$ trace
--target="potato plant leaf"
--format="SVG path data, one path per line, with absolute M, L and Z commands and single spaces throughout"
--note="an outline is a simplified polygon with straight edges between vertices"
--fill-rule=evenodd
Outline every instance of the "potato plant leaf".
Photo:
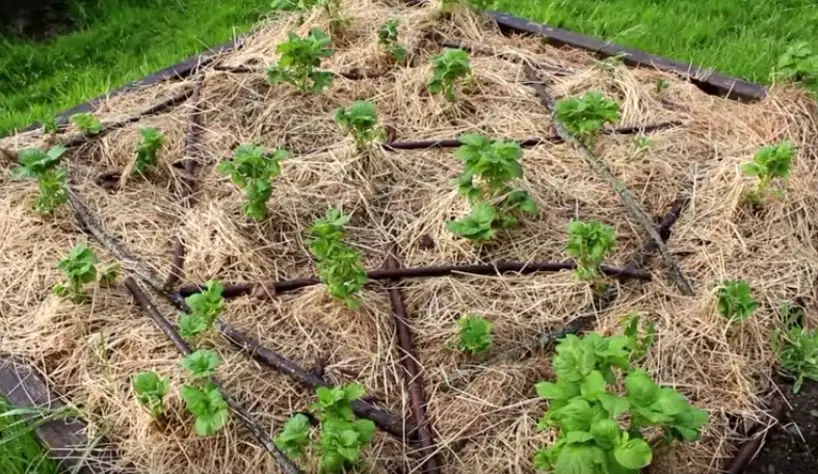
M 140 139 L 136 146 L 135 159 L 133 173 L 144 174 L 150 166 L 156 165 L 156 155 L 158 151 L 164 143 L 165 137 L 160 131 L 152 127 L 148 127 L 139 129 Z
M 492 324 L 481 316 L 472 314 L 461 317 L 458 321 L 458 348 L 463 352 L 473 355 L 479 355 L 491 348 L 492 342 Z
M 592 145 L 604 125 L 617 122 L 619 118 L 619 107 L 617 103 L 608 99 L 598 91 L 591 91 L 580 97 L 571 97 L 557 101 L 555 105 L 555 112 L 558 119 L 572 135 L 588 146 Z
M 368 281 L 368 276 L 361 263 L 360 252 L 343 242 L 344 236 L 343 226 L 348 222 L 348 218 L 338 209 L 329 209 L 324 219 L 315 222 L 310 231 L 310 236 L 306 242 L 312 255 L 316 258 L 319 278 L 326 286 L 331 297 L 341 300 L 351 309 L 357 309 L 360 304 L 357 294 Z
M 752 289 L 746 281 L 742 280 L 725 280 L 722 284 L 718 291 L 718 312 L 731 321 L 742 321 L 746 319 L 754 313 L 759 308 L 760 304 L 756 301 L 752 295 Z
M 259 146 L 255 145 L 242 145 L 235 150 L 233 160 L 220 162 L 217 169 L 221 174 L 230 176 L 232 181 L 244 190 L 246 200 L 242 208 L 245 215 L 255 221 L 262 221 L 266 215 L 266 204 L 272 193 L 272 181 L 281 173 L 280 162 L 289 156 L 289 152 L 282 149 L 269 153 Z
M 616 246 L 614 228 L 598 221 L 582 222 L 584 221 L 573 220 L 567 226 L 569 240 L 566 245 L 566 253 L 575 259 L 577 264 L 576 273 L 579 279 L 585 281 L 593 281 L 599 277 L 599 267 L 606 257 Z
M 151 371 L 143 371 L 134 376 L 132 382 L 133 389 L 138 402 L 143 406 L 148 409 L 153 417 L 157 418 L 163 414 L 165 409 L 164 399 L 168 392 L 169 388 L 169 384 L 168 380 Z
M 443 94 L 447 101 L 453 102 L 456 100 L 455 87 L 457 83 L 471 75 L 471 70 L 469 54 L 465 51 L 458 49 L 446 48 L 441 54 L 432 58 L 433 72 L 432 78 L 428 84 L 428 89 L 431 94 Z
M 310 439 L 311 425 L 309 419 L 303 414 L 299 413 L 291 417 L 284 426 L 281 431 L 274 439 L 275 445 L 290 457 L 297 458 L 303 456 L 305 448 L 310 444 Z
M 379 125 L 377 111 L 375 105 L 370 102 L 362 101 L 356 101 L 347 108 L 337 108 L 334 115 L 336 121 L 342 129 L 353 136 L 359 150 L 364 150 L 370 147 L 374 142 L 383 138 L 383 132 Z
M 382 24 L 378 30 L 378 44 L 382 47 L 390 54 L 396 63 L 403 63 L 406 59 L 408 54 L 405 48 L 400 45 L 398 35 L 398 25 L 399 23 L 397 18 L 391 18 Z
M 280 56 L 278 62 L 269 68 L 267 72 L 269 81 L 274 84 L 282 82 L 290 83 L 303 93 L 309 92 L 313 93 L 320 92 L 331 84 L 332 77 L 331 73 L 319 70 L 323 58 L 333 55 L 333 50 L 328 47 L 331 41 L 329 37 L 318 28 L 313 28 L 308 35 L 302 38 L 292 32 L 288 33 L 288 40 L 278 45 L 276 49 Z
M 185 401 L 188 411 L 193 414 L 195 418 L 194 431 L 198 436 L 205 437 L 212 436 L 223 428 L 229 419 L 229 407 L 216 386 L 209 382 L 199 386 L 185 385 L 181 387 L 181 397 Z
M 216 369 L 221 365 L 222 361 L 218 353 L 208 349 L 200 349 L 185 357 L 182 361 L 182 366 L 187 369 L 191 376 L 194 380 L 210 378 L 214 373 Z

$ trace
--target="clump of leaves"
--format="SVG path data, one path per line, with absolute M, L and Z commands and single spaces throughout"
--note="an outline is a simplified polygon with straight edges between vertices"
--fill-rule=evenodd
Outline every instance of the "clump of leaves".
M 794 379 L 793 393 L 798 394 L 806 378 L 818 382 L 818 331 L 806 329 L 797 324 L 792 324 L 784 330 L 778 329 L 772 333 L 771 345 L 778 358 L 781 370 L 788 376 Z
M 652 145 L 652 141 L 649 137 L 642 135 L 640 135 L 636 137 L 635 142 L 636 146 L 640 149 L 645 149 L 651 146 Z
M 262 147 L 255 145 L 242 145 L 235 150 L 233 160 L 220 162 L 217 169 L 221 174 L 230 176 L 232 181 L 244 190 L 246 200 L 242 208 L 245 215 L 256 221 L 262 221 L 266 214 L 266 204 L 272 193 L 272 182 L 280 173 L 280 162 L 288 157 L 289 153 L 281 148 L 269 154 Z
M 640 369 L 631 367 L 629 361 L 628 336 L 604 337 L 595 333 L 590 333 L 582 338 L 570 334 L 557 345 L 553 365 L 557 379 L 555 383 L 543 382 L 536 385 L 538 396 L 550 401 L 548 410 L 538 423 L 538 429 L 558 429 L 558 437 L 555 443 L 539 451 L 534 458 L 535 469 L 550 470 L 558 474 L 579 472 L 591 474 L 626 473 L 635 474 L 652 462 L 652 448 L 644 439 L 643 429 L 655 427 L 664 431 L 666 440 L 697 441 L 708 418 L 707 413 L 690 405 L 683 395 L 670 388 L 658 386 L 647 373 Z M 625 394 L 616 393 L 617 371 L 624 378 Z
M 656 328 L 655 323 L 651 322 L 646 326 L 644 333 L 641 333 L 639 329 L 640 315 L 636 313 L 631 313 L 626 318 L 624 334 L 628 339 L 628 348 L 630 352 L 630 361 L 636 361 L 642 359 L 654 344 L 656 335 Z
M 591 146 L 604 125 L 617 122 L 620 114 L 618 104 L 608 99 L 600 91 L 591 91 L 580 97 L 571 97 L 557 101 L 555 108 L 557 119 L 565 126 L 566 130 L 587 146 Z
M 486 203 L 477 203 L 472 209 L 470 214 L 460 219 L 447 222 L 447 229 L 453 233 L 466 238 L 475 243 L 480 243 L 489 240 L 496 234 L 495 223 L 498 221 L 496 209 L 490 204 Z
M 34 148 L 23 149 L 19 153 L 19 166 L 12 171 L 16 178 L 32 178 L 37 181 L 39 192 L 34 205 L 35 210 L 41 214 L 50 214 L 58 207 L 67 201 L 67 171 L 58 167 L 60 159 L 67 149 L 61 146 L 53 146 L 47 152 Z
M 431 94 L 438 94 L 442 93 L 448 101 L 452 102 L 456 101 L 455 87 L 457 83 L 471 76 L 470 58 L 468 52 L 458 49 L 446 48 L 441 54 L 432 58 L 432 63 L 434 67 L 432 79 L 428 82 L 428 89 Z
M 754 299 L 750 285 L 745 280 L 724 280 L 718 291 L 718 302 L 717 307 L 720 314 L 731 321 L 742 321 L 746 319 L 754 313 L 759 308 L 760 304 Z
M 474 355 L 479 355 L 490 349 L 492 345 L 492 324 L 480 315 L 469 314 L 461 317 L 458 321 L 458 347 L 460 351 Z
M 158 130 L 152 127 L 148 127 L 139 129 L 140 139 L 136 146 L 136 156 L 133 170 L 136 173 L 143 174 L 147 171 L 148 167 L 155 165 L 156 161 L 156 154 L 163 144 L 165 139 L 164 135 Z
M 742 168 L 745 175 L 758 177 L 758 182 L 757 186 L 750 198 L 753 202 L 763 197 L 771 182 L 776 180 L 783 181 L 788 177 L 790 171 L 795 150 L 791 142 L 784 141 L 778 144 L 763 147 L 756 152 L 751 162 L 744 164 Z
M 279 434 L 274 439 L 275 445 L 287 455 L 292 458 L 298 458 L 303 456 L 305 450 L 310 444 L 311 424 L 309 418 L 305 415 L 299 413 L 290 418 L 284 426 Z
M 153 371 L 144 371 L 135 375 L 132 381 L 132 386 L 138 402 L 149 411 L 154 418 L 159 418 L 166 410 L 164 399 L 168 392 L 169 387 L 169 383 L 167 379 L 161 377 Z
M 56 117 L 50 115 L 46 117 L 41 120 L 44 132 L 50 135 L 55 135 L 58 131 L 58 126 Z
M 364 150 L 371 146 L 373 142 L 383 138 L 383 132 L 378 123 L 378 117 L 375 105 L 370 102 L 364 101 L 356 101 L 347 108 L 340 107 L 336 110 L 334 115 L 336 121 L 342 129 L 354 137 L 359 150 Z
M 566 253 L 575 259 L 577 264 L 576 273 L 580 280 L 592 282 L 597 280 L 600 275 L 599 267 L 609 253 L 614 250 L 616 245 L 615 234 L 613 227 L 598 221 L 585 222 L 573 219 L 567 226 L 569 237 L 566 247 Z
M 102 283 L 108 283 L 115 279 L 119 269 L 118 265 L 109 265 L 101 269 L 96 267 L 98 260 L 96 254 L 84 243 L 76 245 L 56 266 L 65 274 L 68 283 L 56 285 L 53 290 L 56 295 L 68 298 L 77 303 L 81 303 L 87 300 L 88 296 L 84 289 L 85 285 L 96 280 Z
M 70 120 L 84 135 L 96 135 L 102 132 L 103 128 L 101 123 L 92 113 L 81 113 L 70 116 Z
M 778 79 L 796 81 L 801 82 L 810 87 L 818 85 L 818 55 L 811 48 L 807 42 L 800 42 L 788 47 L 784 54 L 780 55 L 774 76 Z
M 187 408 L 195 417 L 194 432 L 201 437 L 211 436 L 221 430 L 226 424 L 229 419 L 229 406 L 222 396 L 219 390 L 210 378 L 221 363 L 221 359 L 218 354 L 213 351 L 205 349 L 200 349 L 187 356 L 182 362 L 182 366 L 187 369 L 192 380 L 191 384 L 182 385 L 180 392 L 181 398 L 185 401 Z
M 193 341 L 201 335 L 207 332 L 212 326 L 224 309 L 225 303 L 223 296 L 224 286 L 217 280 L 209 280 L 206 284 L 204 290 L 198 293 L 188 296 L 185 301 L 189 309 L 179 320 L 179 333 L 185 340 Z
M 277 51 L 280 55 L 279 61 L 267 70 L 269 81 L 274 84 L 285 82 L 292 84 L 301 92 L 319 92 L 328 87 L 332 80 L 332 73 L 318 69 L 321 65 L 322 58 L 328 57 L 333 54 L 333 50 L 329 48 L 330 38 L 318 28 L 313 28 L 309 34 L 303 38 L 292 32 L 288 33 L 288 40 L 277 45 Z
M 656 80 L 656 93 L 660 93 L 669 88 L 669 82 L 665 79 L 661 78 Z
M 399 23 L 397 18 L 391 18 L 381 25 L 378 31 L 378 42 L 392 57 L 397 63 L 403 63 L 406 59 L 408 54 L 405 48 L 400 45 L 398 37 L 398 25 Z
M 317 220 L 312 227 L 307 244 L 316 261 L 320 280 L 327 286 L 328 292 L 332 297 L 341 300 L 351 309 L 357 309 L 360 305 L 357 294 L 368 280 L 368 276 L 360 261 L 360 252 L 350 246 L 343 241 L 345 236 L 343 227 L 349 221 L 349 217 L 344 215 L 340 209 L 333 208 L 328 211 L 324 219 Z

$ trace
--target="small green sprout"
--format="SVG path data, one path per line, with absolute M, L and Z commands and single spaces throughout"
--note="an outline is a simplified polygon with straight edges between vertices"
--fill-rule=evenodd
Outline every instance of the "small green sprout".
M 31 148 L 24 149 L 19 152 L 19 166 L 12 171 L 15 178 L 32 178 L 37 181 L 39 193 L 35 201 L 34 208 L 38 213 L 45 215 L 53 213 L 55 209 L 67 201 L 67 171 L 58 167 L 61 157 L 68 150 L 61 146 L 53 146 L 46 153 L 39 149 Z
M 791 142 L 784 141 L 778 144 L 762 147 L 754 156 L 752 161 L 743 165 L 742 170 L 747 176 L 754 176 L 758 178 L 758 184 L 750 199 L 756 201 L 762 197 L 766 191 L 770 183 L 776 180 L 783 181 L 788 177 L 790 171 L 795 150 Z
M 462 317 L 458 320 L 458 336 L 459 338 L 458 347 L 460 351 L 474 355 L 479 355 L 490 349 L 492 345 L 492 324 L 480 315 L 469 314 Z
M 743 321 L 753 314 L 761 305 L 754 299 L 750 285 L 745 280 L 724 280 L 718 291 L 718 302 L 717 307 L 720 314 L 731 321 Z
M 274 439 L 275 445 L 287 455 L 293 458 L 298 458 L 303 456 L 305 450 L 310 444 L 311 423 L 307 416 L 299 413 L 290 418 L 284 426 L 279 434 Z
M 636 361 L 642 359 L 654 344 L 656 335 L 656 324 L 652 322 L 647 325 L 644 334 L 640 334 L 639 327 L 640 315 L 636 313 L 632 313 L 627 316 L 624 334 L 628 339 L 628 347 L 630 351 L 630 361 Z
M 193 384 L 182 386 L 180 391 L 182 399 L 186 402 L 187 409 L 195 416 L 194 432 L 201 437 L 211 436 L 223 428 L 229 419 L 229 407 L 215 384 L 209 379 L 221 362 L 221 358 L 213 351 L 202 349 L 189 355 L 182 361 L 182 365 L 188 370 L 193 380 Z
M 405 48 L 400 45 L 398 38 L 398 26 L 399 22 L 397 18 L 391 18 L 381 25 L 378 31 L 378 42 L 392 57 L 397 63 L 403 63 L 406 59 L 408 54 Z
M 650 138 L 644 135 L 640 135 L 636 137 L 635 142 L 636 146 L 640 149 L 645 149 L 651 146 L 653 142 Z
M 168 392 L 169 386 L 168 380 L 151 371 L 144 371 L 135 375 L 132 381 L 132 386 L 138 402 L 147 409 L 154 418 L 159 418 L 165 411 L 164 399 Z
M 793 393 L 798 394 L 806 378 L 818 382 L 818 333 L 814 330 L 808 330 L 798 325 L 792 325 L 784 331 L 777 329 L 772 333 L 771 345 L 778 359 L 781 370 L 788 376 L 794 379 Z
M 432 58 L 432 63 L 434 67 L 432 79 L 428 82 L 428 89 L 431 94 L 438 94 L 442 93 L 449 102 L 456 101 L 455 86 L 459 81 L 467 78 L 471 76 L 470 58 L 468 53 L 460 49 L 456 49 L 446 48 L 441 54 Z
M 136 156 L 133 171 L 139 174 L 143 174 L 147 171 L 148 167 L 155 165 L 156 161 L 156 154 L 163 144 L 165 138 L 163 134 L 155 128 L 151 127 L 139 129 L 140 136 L 140 140 L 137 144 L 135 154 Z
M 810 87 L 818 85 L 818 55 L 811 48 L 807 42 L 800 42 L 788 47 L 786 51 L 779 58 L 774 77 L 777 79 L 801 82 Z
M 447 222 L 447 229 L 454 234 L 464 237 L 476 243 L 484 242 L 491 239 L 496 233 L 494 229 L 495 224 L 498 220 L 498 214 L 495 208 L 491 205 L 487 203 L 480 203 L 472 207 L 472 211 L 469 215 L 457 220 Z
M 656 90 L 657 94 L 659 94 L 665 90 L 669 88 L 669 83 L 666 79 L 662 78 L 660 78 L 656 80 Z
M 375 105 L 370 102 L 362 101 L 356 101 L 347 108 L 339 108 L 334 112 L 335 119 L 341 128 L 354 137 L 359 150 L 364 150 L 370 147 L 374 142 L 383 138 L 383 132 L 378 123 L 378 117 Z
M 96 135 L 101 133 L 103 129 L 101 122 L 91 113 L 81 113 L 70 116 L 70 121 L 84 134 L 90 136 Z
M 368 276 L 360 261 L 360 252 L 343 242 L 344 236 L 343 226 L 348 222 L 349 217 L 344 215 L 340 209 L 329 209 L 324 219 L 316 220 L 310 231 L 310 236 L 307 243 L 311 253 L 316 258 L 319 278 L 327 287 L 328 293 L 334 298 L 341 300 L 351 309 L 357 309 L 360 305 L 357 294 L 368 280 Z
M 207 332 L 213 325 L 225 308 L 225 304 L 223 296 L 224 286 L 217 280 L 211 280 L 207 282 L 204 290 L 198 293 L 188 296 L 185 301 L 190 310 L 179 318 L 179 333 L 186 341 L 194 341 L 201 335 Z
M 272 193 L 272 182 L 280 173 L 280 162 L 289 156 L 289 151 L 280 149 L 268 154 L 262 147 L 255 145 L 242 145 L 235 150 L 233 160 L 220 162 L 216 169 L 222 174 L 230 176 L 232 181 L 244 190 L 246 201 L 242 208 L 246 216 L 256 221 L 262 221 L 266 215 L 266 204 Z
M 319 70 L 322 59 L 333 55 L 333 50 L 329 48 L 330 38 L 319 29 L 315 28 L 303 39 L 293 32 L 288 33 L 288 40 L 277 45 L 277 51 L 280 55 L 279 61 L 267 70 L 268 78 L 271 83 L 276 84 L 282 82 L 290 83 L 303 93 L 312 92 L 319 92 L 329 86 L 332 80 L 332 73 Z
M 614 229 L 610 226 L 598 221 L 585 222 L 576 220 L 572 220 L 567 227 L 569 237 L 566 247 L 566 253 L 575 259 L 577 264 L 576 273 L 579 279 L 585 281 L 594 281 L 598 279 L 600 274 L 599 267 L 609 253 L 615 249 L 616 243 Z
M 318 448 L 320 456 L 320 468 L 322 473 L 333 474 L 343 472 L 345 468 L 357 465 L 360 459 L 360 450 L 371 441 L 374 435 L 375 426 L 372 421 L 365 419 L 357 419 L 352 408 L 352 402 L 364 395 L 364 388 L 357 384 L 351 384 L 346 386 L 330 388 L 326 387 L 320 387 L 316 390 L 317 402 L 312 405 L 310 409 L 318 418 L 321 424 L 320 438 Z
M 98 260 L 95 254 L 85 243 L 77 244 L 56 266 L 65 274 L 68 281 L 66 284 L 57 284 L 53 290 L 57 296 L 69 298 L 76 303 L 86 302 L 88 296 L 84 289 L 85 285 L 94 281 L 109 282 L 114 280 L 118 269 L 118 265 L 110 265 L 101 271 L 97 267 Z
M 557 118 L 571 134 L 587 146 L 591 146 L 604 125 L 617 122 L 620 116 L 618 103 L 607 99 L 600 91 L 591 91 L 580 97 L 572 97 L 557 101 L 555 110 Z

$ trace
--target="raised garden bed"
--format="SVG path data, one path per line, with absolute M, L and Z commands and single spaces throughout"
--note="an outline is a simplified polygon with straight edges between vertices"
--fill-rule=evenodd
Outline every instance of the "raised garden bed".
M 555 432 L 534 427 L 549 404 L 535 396 L 535 382 L 551 379 L 552 343 L 567 332 L 621 333 L 625 314 L 637 312 L 656 326 L 656 343 L 638 364 L 710 415 L 699 442 L 656 448 L 650 470 L 660 473 L 715 472 L 726 468 L 750 425 L 767 424 L 774 357 L 768 343 L 782 300 L 798 301 L 808 316 L 815 313 L 815 195 L 815 103 L 796 88 L 771 91 L 717 75 L 691 74 L 679 64 L 632 54 L 626 62 L 659 66 L 633 69 L 582 50 L 553 46 L 529 35 L 504 35 L 497 26 L 538 33 L 550 30 L 500 16 L 480 17 L 462 8 L 445 15 L 437 9 L 358 1 L 343 5 L 350 22 L 321 66 L 336 76 L 322 94 L 301 94 L 287 84 L 269 85 L 263 69 L 277 60 L 276 46 L 293 30 L 303 35 L 315 26 L 329 32 L 330 19 L 320 12 L 286 15 L 264 25 L 234 48 L 174 71 L 177 80 L 151 80 L 93 105 L 105 131 L 92 138 L 67 125 L 54 137 L 35 129 L 1 141 L 7 159 L 26 146 L 72 145 L 62 161 L 71 174 L 69 206 L 46 218 L 31 210 L 36 184 L 11 179 L 12 159 L 3 163 L 1 208 L 5 235 L 2 267 L 3 351 L 34 364 L 84 414 L 92 436 L 105 435 L 117 449 L 110 471 L 161 472 L 297 472 L 270 441 L 292 414 L 308 411 L 315 385 L 361 383 L 367 394 L 352 407 L 380 427 L 363 456 L 363 472 L 531 472 L 534 452 L 554 441 Z M 514 138 L 524 147 L 521 183 L 538 210 L 482 246 L 448 232 L 446 222 L 468 214 L 470 207 L 451 182 L 463 171 L 451 148 L 462 134 L 477 132 L 493 139 Z M 177 389 L 187 378 L 178 361 L 190 349 L 173 328 L 187 296 L 215 277 L 225 282 L 228 301 L 216 329 L 197 344 L 214 348 L 225 361 L 216 373 L 235 413 L 225 430 L 212 437 L 197 437 Z M 326 295 L 305 242 L 310 224 L 336 206 L 351 216 L 345 241 L 360 251 L 371 282 L 361 292 L 357 311 Z M 215 169 L 245 143 L 290 150 L 260 223 L 242 214 L 243 192 Z M 553 100 L 578 95 L 597 89 L 621 105 L 621 119 L 601 134 L 589 153 L 569 141 L 548 113 Z M 63 279 L 55 263 L 83 240 L 99 255 L 119 260 L 128 276 L 120 284 L 94 290 L 90 303 L 75 304 L 50 292 Z M 603 269 L 609 289 L 602 292 L 575 277 L 565 253 L 566 226 L 573 218 L 602 221 L 616 228 L 617 246 Z M 785 195 L 749 206 L 743 196 L 755 183 L 739 171 L 759 148 L 788 139 L 798 148 Z M 431 58 L 453 42 L 471 51 L 472 79 L 451 102 L 427 92 Z M 386 139 L 362 153 L 335 123 L 332 112 L 359 99 L 375 103 Z M 726 277 L 747 279 L 760 306 L 745 322 L 729 322 L 717 310 L 717 288 Z M 170 378 L 167 414 L 157 423 L 135 400 L 130 378 L 145 369 Z M 493 346 L 477 359 L 452 348 L 460 315 L 478 312 L 493 324 Z M 167 136 L 156 167 L 143 176 L 131 174 L 142 127 L 155 127 Z M 377 29 L 391 16 L 400 19 L 399 38 L 408 55 L 407 65 L 396 65 L 378 43 Z M 303 472 L 318 472 L 314 456 L 298 461 Z M 605 43 L 579 45 L 612 54 Z

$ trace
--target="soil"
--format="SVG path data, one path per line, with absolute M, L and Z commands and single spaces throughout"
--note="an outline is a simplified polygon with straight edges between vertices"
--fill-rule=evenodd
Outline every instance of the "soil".
M 780 387 L 789 402 L 789 406 L 780 424 L 773 428 L 768 434 L 764 447 L 745 472 L 749 474 L 811 474 L 818 473 L 818 383 L 807 382 L 797 395 L 793 394 L 789 385 Z

